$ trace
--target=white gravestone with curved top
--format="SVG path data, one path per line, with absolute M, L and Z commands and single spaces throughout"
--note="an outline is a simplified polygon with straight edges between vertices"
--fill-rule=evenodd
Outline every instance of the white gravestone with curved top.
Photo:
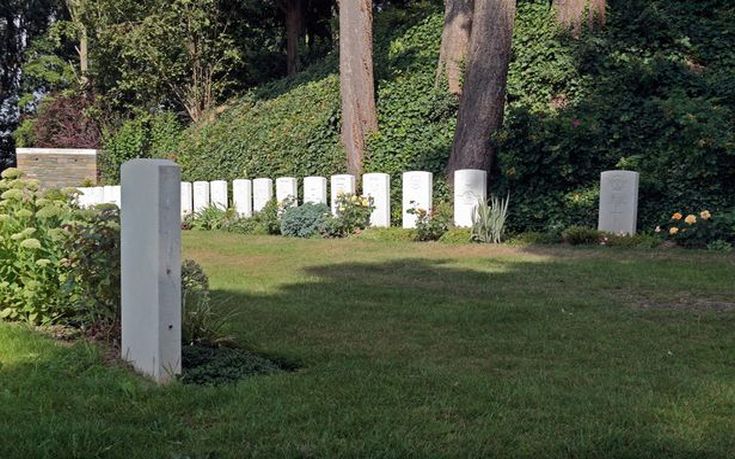
M 182 220 L 188 215 L 192 214 L 193 206 L 193 190 L 191 182 L 181 182 L 180 188 L 181 200 L 181 216 Z
M 273 181 L 269 178 L 257 178 L 253 180 L 253 211 L 257 213 L 261 211 L 270 200 L 273 199 Z
M 632 171 L 615 170 L 602 172 L 601 177 L 599 209 L 598 230 L 611 233 L 632 235 L 636 233 L 638 197 L 639 174 Z
M 345 194 L 354 195 L 356 191 L 356 183 L 355 176 L 348 174 L 342 174 L 340 175 L 335 175 L 331 176 L 331 208 L 333 215 L 337 215 L 338 211 L 337 206 L 338 197 Z
M 403 228 L 416 228 L 417 215 L 407 212 L 411 209 L 422 209 L 426 211 L 430 214 L 432 210 L 433 180 L 433 176 L 432 172 L 418 171 L 403 172 L 402 181 L 402 196 L 403 214 L 402 223 Z
M 454 176 L 454 224 L 458 227 L 471 227 L 473 223 L 473 218 L 477 208 L 478 202 L 485 202 L 487 199 L 487 172 L 483 170 L 473 169 L 464 169 L 455 171 Z
M 276 198 L 279 204 L 283 204 L 285 201 L 290 200 L 290 206 L 294 207 L 298 205 L 298 188 L 297 179 L 293 177 L 281 177 L 276 179 Z
M 370 225 L 376 227 L 390 227 L 390 175 L 383 173 L 368 173 L 363 175 L 362 184 L 363 192 L 363 196 L 372 198 L 374 207 L 370 217 Z
M 210 205 L 221 210 L 228 210 L 228 185 L 227 181 L 223 180 L 215 180 L 210 182 Z
M 303 179 L 304 195 L 304 203 L 322 204 L 326 205 L 328 201 L 327 188 L 327 181 L 326 177 L 316 176 L 311 176 Z
M 210 186 L 209 182 L 205 181 L 194 181 L 193 184 L 193 209 L 194 213 L 198 213 L 204 210 L 209 207 L 210 203 Z
M 252 181 L 247 179 L 236 179 L 232 181 L 233 206 L 239 216 L 248 218 L 252 216 L 253 205 L 252 194 Z

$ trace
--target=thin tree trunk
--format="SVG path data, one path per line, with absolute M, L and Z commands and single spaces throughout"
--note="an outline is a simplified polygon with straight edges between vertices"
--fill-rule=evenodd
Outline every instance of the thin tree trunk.
M 449 91 L 456 95 L 460 95 L 462 90 L 462 76 L 468 52 L 472 25 L 472 18 L 474 7 L 474 0 L 445 0 L 445 6 L 444 25 L 442 34 L 439 60 L 436 74 L 437 86 L 444 77 L 447 77 Z
M 458 118 L 454 141 L 447 169 L 449 181 L 453 181 L 454 170 L 469 168 L 490 171 L 495 152 L 491 139 L 492 136 L 502 124 L 508 68 L 511 52 L 511 46 L 516 7 L 516 0 L 481 0 L 475 5 L 466 78 L 458 114 Z
M 302 0 L 288 0 L 283 3 L 283 9 L 285 14 L 285 18 L 287 42 L 287 69 L 288 75 L 293 75 L 300 70 L 299 47 L 299 43 L 302 35 L 303 27 L 303 4 Z
M 559 24 L 566 29 L 570 30 L 574 37 L 579 37 L 585 20 L 585 11 L 586 13 L 587 27 L 591 31 L 604 26 L 606 17 L 606 0 L 553 0 L 553 4 Z
M 342 141 L 346 151 L 348 172 L 357 175 L 361 174 L 366 137 L 369 133 L 377 131 L 378 126 L 374 92 L 373 68 L 372 15 L 372 0 L 341 0 L 339 5 L 340 43 L 340 87 L 342 106 Z
M 83 88 L 87 85 L 88 81 L 88 36 L 86 27 L 80 23 L 80 39 L 78 52 L 80 61 L 80 82 Z

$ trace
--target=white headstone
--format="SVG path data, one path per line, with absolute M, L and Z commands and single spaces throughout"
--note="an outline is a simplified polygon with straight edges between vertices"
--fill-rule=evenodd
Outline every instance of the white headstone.
M 639 176 L 637 172 L 618 170 L 602 172 L 601 177 L 599 211 L 598 230 L 618 234 L 635 234 L 637 221 L 638 194 Z
M 471 227 L 474 214 L 475 214 L 478 203 L 487 201 L 487 172 L 483 170 L 471 169 L 455 170 L 454 177 L 454 224 L 458 227 Z
M 103 186 L 103 202 L 107 204 L 113 204 L 120 207 L 121 203 L 121 189 L 119 185 L 114 186 Z
M 370 217 L 370 225 L 376 227 L 390 227 L 390 175 L 383 173 L 368 173 L 363 175 L 362 183 L 363 191 L 363 196 L 371 197 L 373 200 L 374 209 Z
M 121 228 L 121 317 L 122 331 L 121 350 L 122 358 L 132 364 L 135 369 L 161 383 L 169 381 L 176 375 L 181 373 L 181 291 L 180 168 L 170 160 L 137 159 L 124 163 L 121 168 L 122 193 Z
M 273 183 L 271 178 L 257 178 L 253 180 L 253 212 L 260 212 L 273 197 Z
M 425 210 L 430 213 L 432 209 L 433 181 L 433 176 L 432 172 L 418 171 L 403 172 L 402 181 L 402 195 L 403 219 L 402 217 L 403 228 L 416 228 L 416 215 L 407 212 L 408 210 L 416 208 Z
M 181 182 L 180 190 L 181 198 L 181 216 L 182 220 L 188 215 L 192 214 L 193 208 L 193 190 L 191 182 Z
M 232 181 L 233 201 L 233 206 L 239 216 L 248 218 L 252 216 L 252 181 L 247 179 L 236 179 Z
M 194 181 L 193 184 L 193 211 L 197 213 L 202 211 L 209 207 L 210 203 L 210 186 L 209 182 L 205 181 Z
M 305 177 L 303 181 L 304 193 L 304 202 L 307 203 L 307 202 L 316 204 L 321 203 L 326 205 L 328 200 L 327 193 L 327 180 L 325 177 L 317 176 Z
M 77 202 L 79 206 L 85 208 L 100 204 L 104 202 L 104 196 L 103 187 L 83 187 L 78 189 L 80 192 L 80 194 L 77 198 Z
M 348 174 L 344 174 L 340 175 L 335 175 L 331 176 L 331 210 L 334 215 L 337 215 L 337 203 L 339 195 L 348 194 L 354 195 L 356 191 L 356 185 L 355 176 Z
M 216 180 L 210 182 L 210 205 L 219 209 L 224 210 L 228 210 L 228 185 L 227 181 L 223 180 Z
M 298 206 L 298 190 L 297 179 L 292 177 L 281 177 L 276 179 L 276 198 L 279 204 L 281 204 L 290 198 L 292 201 L 291 206 Z

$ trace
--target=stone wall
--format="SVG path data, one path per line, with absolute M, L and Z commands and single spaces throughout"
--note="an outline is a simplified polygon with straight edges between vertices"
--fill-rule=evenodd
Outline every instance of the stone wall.
M 51 188 L 71 186 L 93 185 L 97 183 L 97 150 L 91 149 L 66 149 L 44 148 L 20 148 L 16 149 L 17 167 L 29 178 L 39 179 L 43 188 Z

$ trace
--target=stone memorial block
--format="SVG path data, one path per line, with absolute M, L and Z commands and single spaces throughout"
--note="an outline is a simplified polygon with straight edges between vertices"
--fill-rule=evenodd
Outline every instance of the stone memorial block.
M 223 180 L 216 180 L 210 182 L 210 205 L 219 209 L 224 210 L 228 210 L 228 185 L 227 181 Z
M 180 169 L 173 161 L 156 159 L 136 159 L 124 163 L 121 168 L 122 195 L 121 224 L 121 357 L 131 363 L 135 369 L 161 383 L 168 382 L 181 372 L 181 288 Z
M 403 210 L 402 217 L 403 228 L 416 228 L 416 215 L 409 213 L 408 210 L 415 208 L 425 210 L 430 213 L 432 209 L 433 179 L 433 175 L 431 172 L 419 171 L 404 172 L 402 178 L 402 206 Z
M 487 172 L 483 170 L 471 169 L 455 170 L 454 177 L 454 224 L 458 227 L 471 227 L 478 203 L 487 201 Z
M 252 181 L 247 179 L 236 179 L 232 181 L 233 201 L 233 206 L 239 216 L 248 218 L 252 216 L 253 207 L 252 192 Z
M 209 182 L 205 181 L 194 181 L 193 184 L 193 212 L 198 213 L 209 207 L 210 203 L 210 186 Z
M 288 199 L 292 200 L 291 206 L 298 206 L 298 190 L 297 179 L 292 177 L 281 177 L 276 179 L 276 198 L 279 204 L 281 204 Z
M 77 198 L 77 202 L 79 206 L 85 208 L 100 204 L 104 202 L 104 194 L 103 187 L 82 187 L 78 189 L 80 193 Z
M 253 211 L 257 213 L 262 210 L 265 206 L 273 197 L 273 181 L 269 178 L 257 178 L 253 180 Z
M 363 175 L 362 183 L 363 191 L 363 196 L 373 198 L 374 209 L 370 217 L 370 222 L 371 226 L 380 227 L 390 227 L 390 175 L 383 173 L 368 173 Z
M 354 195 L 356 191 L 356 181 L 355 176 L 348 174 L 343 174 L 341 175 L 335 175 L 331 176 L 331 210 L 333 215 L 337 215 L 337 201 L 339 196 L 345 194 L 350 194 Z
M 316 204 L 320 203 L 326 205 L 328 200 L 327 193 L 327 181 L 326 177 L 314 176 L 304 178 L 303 182 L 304 192 L 304 202 L 307 202 Z
M 103 202 L 107 204 L 114 204 L 119 207 L 121 206 L 121 190 L 120 186 L 103 186 Z
M 602 172 L 601 177 L 599 209 L 598 230 L 618 234 L 626 234 L 631 235 L 636 233 L 638 198 L 639 173 L 630 171 L 615 170 Z
M 191 214 L 193 210 L 193 190 L 191 182 L 181 182 L 180 192 L 181 196 L 181 219 L 183 220 L 186 216 Z

